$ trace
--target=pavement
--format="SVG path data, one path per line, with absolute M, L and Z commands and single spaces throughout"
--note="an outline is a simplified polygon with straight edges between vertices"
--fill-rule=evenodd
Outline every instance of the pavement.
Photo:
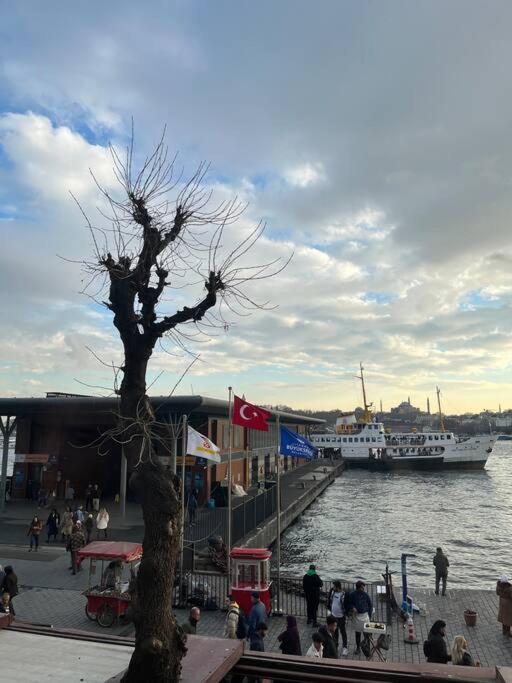
M 484 666 L 512 666 L 512 639 L 502 636 L 501 626 L 497 621 L 498 598 L 492 591 L 459 589 L 449 590 L 445 597 L 435 595 L 433 590 L 415 588 L 414 599 L 422 611 L 413 619 L 418 643 L 413 645 L 403 642 L 406 633 L 402 622 L 394 616 L 389 632 L 391 636 L 391 648 L 387 655 L 388 660 L 415 663 L 424 661 L 422 645 L 434 620 L 442 618 L 447 622 L 447 639 L 450 644 L 455 635 L 464 635 L 468 641 L 471 654 Z M 36 553 L 29 553 L 26 546 L 2 544 L 0 548 L 0 564 L 13 564 L 19 578 L 20 592 L 14 602 L 18 619 L 57 627 L 104 633 L 103 629 L 85 616 L 86 598 L 81 594 L 88 584 L 88 576 L 85 570 L 74 576 L 69 570 L 69 556 L 62 547 L 45 545 Z M 223 637 L 225 612 L 218 611 L 203 611 L 198 634 Z M 284 628 L 284 617 L 270 617 L 266 644 L 267 650 L 279 652 L 277 637 Z M 313 630 L 300 615 L 298 620 L 303 652 L 309 647 Z M 134 635 L 131 624 L 120 624 L 108 629 L 108 633 L 127 636 Z M 476 627 L 465 626 L 463 615 L 464 609 L 474 609 L 478 614 Z M 351 622 L 347 627 L 349 639 L 349 658 L 361 659 L 354 654 L 355 641 Z M 297 601 L 302 599 L 295 596 L 287 604 L 296 606 L 297 613 L 304 613 L 304 605 Z M 187 619 L 187 610 L 174 610 L 180 623 Z M 384 620 L 384 603 L 377 603 L 377 618 Z M 324 609 L 321 619 L 326 619 Z M 288 601 L 283 598 L 283 606 Z

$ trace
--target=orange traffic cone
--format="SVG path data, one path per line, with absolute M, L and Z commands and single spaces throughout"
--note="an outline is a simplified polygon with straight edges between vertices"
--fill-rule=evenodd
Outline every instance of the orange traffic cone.
M 412 616 L 409 616 L 406 627 L 407 631 L 406 635 L 403 642 L 411 644 L 416 644 L 420 641 L 416 638 Z

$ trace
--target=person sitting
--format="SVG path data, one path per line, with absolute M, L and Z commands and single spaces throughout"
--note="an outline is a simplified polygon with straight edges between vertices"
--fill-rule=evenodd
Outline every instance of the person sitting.
M 429 663 L 441 663 L 445 664 L 451 660 L 451 655 L 448 653 L 445 639 L 446 631 L 446 623 L 442 620 L 436 620 L 430 630 L 428 638 L 424 644 L 424 653 Z
M 108 565 L 104 572 L 103 577 L 103 584 L 105 588 L 114 589 L 116 586 L 116 580 L 120 575 L 119 568 L 122 572 L 122 563 L 119 561 L 111 561 Z
M 454 638 L 451 650 L 452 665 L 469 666 L 475 666 L 473 659 L 467 648 L 468 644 L 464 636 L 459 635 Z
M 323 656 L 323 640 L 321 635 L 317 632 L 312 634 L 312 643 L 308 650 L 306 654 L 307 657 L 311 657 L 322 658 Z

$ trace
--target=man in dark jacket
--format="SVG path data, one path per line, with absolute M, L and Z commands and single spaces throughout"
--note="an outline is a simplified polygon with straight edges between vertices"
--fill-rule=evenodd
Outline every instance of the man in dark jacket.
M 354 619 L 354 627 L 356 643 L 356 654 L 360 653 L 362 633 L 364 627 L 364 623 L 371 620 L 373 609 L 372 601 L 365 589 L 365 583 L 360 580 L 356 582 L 356 589 L 349 594 L 345 606 L 347 614 L 351 613 Z
M 15 617 L 15 612 L 13 604 L 13 598 L 18 595 L 18 581 L 16 573 L 11 565 L 7 565 L 4 570 L 5 574 L 2 584 L 1 589 L 2 592 L 7 592 L 10 597 L 9 608 L 10 606 L 10 613 Z
M 311 624 L 315 627 L 317 627 L 317 614 L 320 598 L 320 590 L 323 585 L 322 581 L 316 572 L 316 567 L 312 563 L 303 578 L 303 588 L 307 605 L 307 624 Z
M 254 634 L 261 623 L 266 623 L 267 619 L 267 615 L 265 605 L 261 602 L 259 592 L 255 590 L 251 595 L 252 607 L 249 614 L 248 623 L 248 629 L 247 638 L 250 639 L 253 634 Z
M 326 626 L 320 627 L 318 631 L 322 638 L 323 644 L 323 658 L 329 658 L 338 659 L 339 635 L 336 618 L 331 615 L 326 618 Z
M 192 607 L 190 610 L 188 619 L 181 627 L 186 634 L 196 635 L 197 631 L 197 625 L 200 619 L 200 609 L 197 607 Z
M 446 595 L 446 586 L 449 563 L 447 556 L 443 552 L 441 547 L 437 547 L 435 555 L 433 559 L 433 564 L 435 567 L 435 591 L 436 595 L 439 595 L 439 590 L 440 582 L 442 582 L 442 595 Z
M 433 625 L 430 630 L 428 638 L 424 645 L 424 653 L 427 658 L 427 662 L 434 663 L 442 663 L 444 664 L 451 660 L 451 655 L 448 654 L 445 638 L 446 632 L 446 623 L 442 620 L 437 620 Z

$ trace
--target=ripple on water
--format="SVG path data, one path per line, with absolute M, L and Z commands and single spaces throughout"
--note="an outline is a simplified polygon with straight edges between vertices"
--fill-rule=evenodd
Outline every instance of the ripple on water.
M 392 570 L 400 570 L 401 552 L 415 553 L 408 563 L 411 584 L 429 585 L 433 571 L 432 558 L 437 546 L 441 545 L 450 557 L 450 583 L 462 587 L 486 587 L 505 571 L 512 571 L 512 511 L 509 504 L 510 489 L 512 484 L 512 444 L 499 441 L 484 472 L 382 473 L 351 470 L 344 473 L 304 514 L 299 522 L 288 529 L 283 536 L 282 553 L 283 570 L 302 575 L 307 564 L 316 561 L 322 574 L 327 577 L 360 577 L 369 580 L 380 579 L 387 560 Z

